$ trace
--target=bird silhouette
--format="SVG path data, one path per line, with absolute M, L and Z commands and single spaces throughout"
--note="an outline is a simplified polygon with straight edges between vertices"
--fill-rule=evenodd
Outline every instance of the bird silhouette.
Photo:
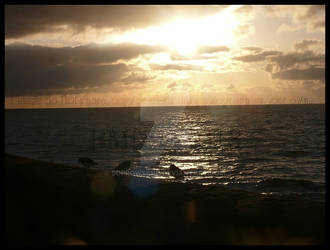
M 184 177 L 184 173 L 181 169 L 177 167 L 173 164 L 171 164 L 169 168 L 169 172 L 171 176 L 174 176 L 176 178 L 182 178 Z
M 124 161 L 119 164 L 118 165 L 115 169 L 116 170 L 128 170 L 131 166 L 131 161 L 129 160 L 125 160 L 127 161 Z
M 94 165 L 98 165 L 99 164 L 89 158 L 85 157 L 81 157 L 83 158 L 79 158 L 78 161 L 83 165 L 88 168 Z

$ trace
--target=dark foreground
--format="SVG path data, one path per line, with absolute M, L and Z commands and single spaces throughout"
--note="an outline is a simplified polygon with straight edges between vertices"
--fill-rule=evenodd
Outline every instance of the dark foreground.
M 5 243 L 10 244 L 86 244 L 90 245 L 103 244 L 237 244 L 241 245 L 250 244 L 300 245 L 325 243 L 325 210 L 324 203 L 299 199 L 293 196 L 277 197 L 270 197 L 242 191 L 229 190 L 225 188 L 166 182 L 151 182 L 145 179 L 125 176 L 105 175 L 101 172 L 38 161 L 6 154 L 5 159 Z

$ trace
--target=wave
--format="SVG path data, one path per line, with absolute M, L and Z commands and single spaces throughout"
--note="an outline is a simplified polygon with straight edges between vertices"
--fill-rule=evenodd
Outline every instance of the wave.
M 281 150 L 279 151 L 275 151 L 275 152 L 271 154 L 277 156 L 292 157 L 303 157 L 309 155 L 310 153 L 309 151 L 301 150 Z
M 323 183 L 315 182 L 307 180 L 294 179 L 274 178 L 269 178 L 271 179 L 266 179 L 261 181 L 256 185 L 257 189 L 268 191 L 282 191 L 289 190 L 301 192 L 313 192 L 311 191 L 320 192 L 325 191 L 325 186 Z

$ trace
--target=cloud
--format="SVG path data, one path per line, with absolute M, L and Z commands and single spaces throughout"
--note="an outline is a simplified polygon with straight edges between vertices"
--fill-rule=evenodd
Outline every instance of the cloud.
M 260 10 L 272 16 L 274 16 L 278 18 L 287 16 L 293 18 L 295 22 L 302 21 L 310 21 L 313 19 L 318 19 L 321 15 L 325 13 L 325 5 L 289 5 L 291 6 L 285 5 L 263 5 Z
M 287 80 L 283 81 L 280 81 L 276 82 L 276 86 L 278 89 L 289 90 L 299 90 L 304 89 L 308 91 L 313 91 L 319 89 L 323 89 L 324 91 L 325 86 L 324 82 L 320 80 Z
M 271 5 L 266 5 L 259 8 L 263 12 L 282 21 L 282 24 L 278 28 L 276 33 L 279 35 L 282 33 L 298 31 L 299 30 L 304 30 L 308 32 L 324 32 L 325 30 L 324 26 L 325 18 L 325 5 Z
M 256 53 L 262 51 L 262 48 L 254 46 L 249 46 L 241 48 L 247 50 L 251 51 L 256 52 Z
M 280 55 L 282 52 L 274 50 L 269 50 L 271 51 L 265 51 L 261 53 L 255 54 L 245 55 L 243 56 L 233 57 L 234 60 L 238 60 L 244 62 L 257 62 L 267 60 L 265 59 L 269 56 L 273 56 Z
M 130 73 L 126 76 L 121 79 L 121 83 L 122 82 L 126 84 L 134 83 L 138 82 L 142 82 L 143 83 L 147 82 L 156 78 L 156 76 L 147 75 L 146 73 L 142 72 L 132 72 L 134 73 Z
M 321 42 L 320 41 L 315 39 L 307 40 L 305 39 L 301 41 L 294 44 L 294 48 L 297 50 L 305 50 L 309 48 L 310 46 L 317 45 Z
M 278 35 L 282 35 L 282 33 L 290 32 L 294 32 L 299 30 L 303 28 L 304 27 L 297 25 L 289 24 L 283 23 L 285 24 L 281 24 L 278 28 L 276 32 Z
M 203 69 L 203 67 L 201 66 L 185 64 L 168 64 L 164 65 L 156 64 L 150 64 L 151 69 L 154 70 L 185 70 L 202 71 Z
M 154 25 L 159 25 L 173 19 L 173 17 L 188 18 L 198 18 L 209 15 L 216 14 L 227 6 L 205 6 L 193 5 L 189 6 L 171 5 L 164 6 L 160 5 L 7 5 L 5 8 L 5 38 L 17 38 L 44 32 L 57 32 L 64 29 L 71 29 L 75 32 L 82 32 L 88 27 L 92 27 L 97 29 L 106 28 L 116 28 L 120 29 L 141 28 Z
M 171 60 L 176 61 L 181 61 L 198 60 L 205 60 L 214 59 L 218 57 L 214 55 L 211 55 L 213 56 L 200 54 L 190 55 L 181 55 L 176 53 L 172 53 L 171 56 Z
M 322 29 L 320 30 L 324 30 L 325 28 L 325 20 L 319 20 L 321 21 L 317 21 L 312 24 L 312 28 L 319 30 Z
M 150 54 L 162 52 L 167 50 L 167 48 L 163 46 L 140 45 L 128 43 L 123 44 L 104 46 L 83 46 L 75 47 L 73 53 L 74 59 L 74 63 L 101 63 L 114 62 L 120 59 L 127 60 L 131 59 L 143 54 Z
M 239 8 L 235 10 L 235 13 L 244 14 L 248 14 L 253 11 L 253 6 L 249 5 L 245 5 L 245 6 Z
M 320 43 L 320 40 L 303 40 L 294 44 L 294 46 L 298 51 L 289 52 L 285 53 L 277 50 L 265 50 L 265 51 L 247 55 L 234 57 L 232 59 L 241 61 L 245 63 L 264 62 L 263 69 L 271 75 L 272 79 L 278 79 L 287 81 L 310 80 L 317 80 L 325 82 L 325 55 L 314 51 L 308 50 L 307 49 Z M 258 51 L 259 49 L 250 48 L 244 47 L 245 50 Z
M 176 82 L 174 82 L 170 84 L 166 87 L 170 89 L 177 87 L 175 86 L 177 85 Z
M 148 53 L 155 53 L 162 50 L 162 47 L 152 46 L 146 46 L 130 44 L 122 44 L 106 46 L 89 45 L 76 47 L 53 48 L 38 46 L 31 46 L 22 44 L 16 45 L 5 46 L 5 96 L 32 95 L 37 95 L 50 94 L 54 92 L 66 92 L 68 89 L 83 90 L 97 90 L 102 85 L 111 84 L 122 80 L 127 83 L 133 80 L 134 76 L 123 78 L 130 69 L 125 64 L 116 62 L 121 59 L 126 60 Z
M 290 32 L 295 32 L 301 30 L 305 30 L 308 32 L 324 32 L 325 28 L 325 23 L 326 22 L 323 20 L 318 21 L 305 23 L 295 24 L 285 24 L 285 23 L 280 25 L 276 32 L 279 35 L 283 35 L 283 33 Z
M 236 90 L 235 86 L 231 83 L 226 89 L 228 91 L 236 91 Z
M 310 67 L 312 68 L 304 69 L 295 69 L 287 70 L 279 72 L 272 74 L 272 78 L 274 79 L 289 80 L 319 80 L 324 82 L 325 78 L 325 69 L 323 68 L 318 68 Z
M 220 52 L 227 52 L 231 50 L 228 47 L 224 46 L 203 46 L 198 48 L 197 52 L 204 54 L 204 53 L 208 54 Z
M 237 36 L 247 36 L 255 33 L 255 27 L 251 24 L 243 24 L 239 25 L 234 31 L 234 34 Z
M 265 71 L 272 73 L 273 71 L 273 64 L 267 64 L 265 67 Z
M 188 55 L 184 55 L 177 53 L 171 53 L 171 60 L 176 61 L 183 61 L 200 60 L 204 60 L 215 59 L 219 57 L 216 55 L 215 54 L 219 52 L 227 52 L 231 49 L 225 46 L 212 46 L 204 45 L 197 48 L 194 54 Z
M 84 89 L 90 91 L 98 88 L 103 85 L 112 83 L 120 80 L 122 75 L 128 70 L 126 64 L 115 64 L 113 65 L 72 65 L 39 67 L 32 70 L 21 68 L 16 68 L 12 69 L 6 68 L 5 79 L 5 95 L 8 96 L 31 95 L 44 95 L 62 92 L 65 93 L 70 89 Z
M 246 20 L 250 20 L 255 17 L 256 11 L 255 12 L 256 6 L 249 5 L 245 5 L 235 10 L 234 13 L 240 21 Z
M 309 51 L 299 52 L 293 52 L 285 54 L 279 55 L 275 57 L 270 58 L 270 61 L 274 62 L 280 70 L 289 68 L 294 66 L 303 65 L 322 64 L 324 64 L 325 58 L 324 54 L 317 54 L 313 52 L 308 50 Z
M 291 80 L 295 81 L 300 80 L 317 80 L 324 81 L 325 77 L 325 70 L 324 68 L 325 58 L 324 54 L 318 54 L 309 50 L 301 52 L 292 52 L 272 57 L 268 59 L 268 63 L 265 68 L 266 71 L 271 73 L 272 79 Z M 304 41 L 295 44 L 300 48 L 304 48 L 309 46 L 315 42 L 313 41 Z
M 317 86 L 317 82 L 315 81 L 309 80 L 307 81 L 303 81 L 303 87 L 306 88 L 313 88 L 316 84 Z
M 167 50 L 167 47 L 157 46 L 141 45 L 126 43 L 123 44 L 111 45 L 106 46 L 93 44 L 74 47 L 68 47 L 54 48 L 42 46 L 32 46 L 24 44 L 13 44 L 5 47 L 6 53 L 6 61 L 15 60 L 15 63 L 23 63 L 29 66 L 29 64 L 43 64 L 41 65 L 50 64 L 52 65 L 57 64 L 65 64 L 69 63 L 76 64 L 89 64 L 112 63 L 120 59 L 127 60 L 131 59 L 143 54 L 163 52 Z M 24 55 L 21 62 L 15 59 L 17 57 L 21 57 Z
M 280 16 L 286 16 L 290 17 L 289 23 L 284 23 L 280 25 L 277 31 L 277 34 L 280 34 L 284 32 L 289 32 L 301 30 L 305 30 L 308 32 L 325 32 L 325 5 L 296 5 L 291 8 L 285 8 L 282 6 L 273 6 L 273 12 Z
M 325 5 L 312 5 L 310 6 L 306 6 L 306 8 L 304 12 L 298 12 L 297 17 L 297 19 L 302 20 L 308 20 L 312 19 L 316 17 L 320 14 L 326 13 L 325 12 Z

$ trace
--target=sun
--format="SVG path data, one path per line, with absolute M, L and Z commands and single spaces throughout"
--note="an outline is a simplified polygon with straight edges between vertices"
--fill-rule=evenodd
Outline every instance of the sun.
M 233 6 L 230 6 L 223 10 L 218 14 L 197 20 L 187 19 L 177 19 L 176 21 L 160 26 L 155 26 L 144 29 L 131 32 L 121 35 L 116 38 L 116 42 L 131 42 L 139 44 L 160 45 L 164 45 L 176 51 L 176 53 L 185 54 L 193 53 L 199 46 L 208 45 L 223 45 L 227 46 L 233 44 L 235 41 L 234 29 L 239 25 L 239 21 L 233 13 L 233 11 L 240 7 L 238 4 Z

